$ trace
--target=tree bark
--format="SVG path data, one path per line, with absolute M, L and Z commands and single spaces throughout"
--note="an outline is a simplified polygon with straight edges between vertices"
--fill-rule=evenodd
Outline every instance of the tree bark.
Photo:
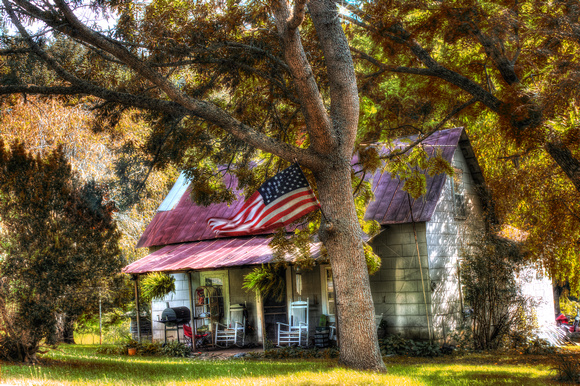
M 380 352 L 374 319 L 375 315 L 367 267 L 362 244 L 361 231 L 352 197 L 350 165 L 335 164 L 321 173 L 316 174 L 318 190 L 324 214 L 328 221 L 322 224 L 320 234 L 329 254 L 334 279 L 339 330 L 340 352 L 340 362 L 348 367 L 378 371 L 386 371 Z
M 293 15 L 286 0 L 279 0 L 273 8 L 279 35 L 283 44 L 284 56 L 294 80 L 296 92 L 299 96 L 311 139 L 311 149 L 318 157 L 317 162 L 310 167 L 315 176 L 322 208 L 327 221 L 321 225 L 320 236 L 329 254 L 335 282 L 335 290 L 341 347 L 340 362 L 351 368 L 379 371 L 386 371 L 380 352 L 374 320 L 374 309 L 368 273 L 362 242 L 361 231 L 354 203 L 351 180 L 351 163 L 356 135 L 358 129 L 359 101 L 354 67 L 347 40 L 341 25 L 335 2 L 331 0 L 312 0 L 308 2 L 308 8 L 324 54 L 330 89 L 330 111 L 328 112 L 317 86 L 301 42 L 297 24 L 288 22 L 296 20 L 296 7 Z

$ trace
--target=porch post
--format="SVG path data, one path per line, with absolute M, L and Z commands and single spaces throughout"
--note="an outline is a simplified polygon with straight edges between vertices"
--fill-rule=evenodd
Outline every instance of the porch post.
M 195 321 L 194 316 L 195 318 L 195 312 L 194 297 L 192 283 L 192 273 L 193 272 L 189 271 L 187 272 L 188 276 L 188 285 L 189 291 L 190 305 L 190 309 L 192 333 L 192 351 L 195 350 L 196 346 L 195 335 L 196 334 Z
M 136 314 L 137 334 L 137 338 L 138 342 L 141 342 L 140 321 L 140 312 L 139 293 L 139 274 L 135 275 L 135 294 Z

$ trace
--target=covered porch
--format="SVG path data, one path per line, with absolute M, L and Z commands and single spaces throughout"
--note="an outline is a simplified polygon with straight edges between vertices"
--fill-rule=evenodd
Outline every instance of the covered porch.
M 163 272 L 174 275 L 176 290 L 163 299 L 151 302 L 151 316 L 154 341 L 185 339 L 183 328 L 172 328 L 161 322 L 166 307 L 187 307 L 191 312 L 191 320 L 189 324 L 198 340 L 196 347 L 212 350 L 216 349 L 215 343 L 217 324 L 231 325 L 230 311 L 242 304 L 245 309 L 244 334 L 243 347 L 263 347 L 265 336 L 272 345 L 277 343 L 278 322 L 290 323 L 291 304 L 296 301 L 308 301 L 308 345 L 313 344 L 317 327 L 323 319 L 325 324 L 334 322 L 334 295 L 331 271 L 327 264 L 317 264 L 310 270 L 300 270 L 293 264 L 296 256 L 286 256 L 287 267 L 281 278 L 284 282 L 285 293 L 281 300 L 264 297 L 243 288 L 243 278 L 257 267 L 271 262 L 274 258 L 272 249 L 268 245 L 271 239 L 266 236 L 253 236 L 241 238 L 218 239 L 168 245 L 125 267 L 123 272 L 138 276 L 153 272 Z M 319 261 L 320 244 L 312 244 L 311 255 Z

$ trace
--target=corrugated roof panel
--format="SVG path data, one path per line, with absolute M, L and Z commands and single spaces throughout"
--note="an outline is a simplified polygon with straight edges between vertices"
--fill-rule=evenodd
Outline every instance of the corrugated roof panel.
M 219 239 L 179 244 L 166 246 L 131 264 L 123 269 L 123 273 L 134 274 L 141 274 L 149 272 L 176 272 L 181 271 L 214 269 L 237 266 L 259 265 L 273 261 L 273 251 L 269 246 L 270 238 L 265 236 L 254 236 L 249 238 L 239 238 Z M 310 245 L 313 258 L 318 258 L 320 254 L 320 243 Z M 296 256 L 288 256 L 287 261 L 293 261 Z

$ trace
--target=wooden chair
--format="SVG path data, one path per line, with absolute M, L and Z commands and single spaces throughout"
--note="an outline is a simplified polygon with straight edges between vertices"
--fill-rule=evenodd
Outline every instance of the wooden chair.
M 296 301 L 291 303 L 290 306 L 289 324 L 277 322 L 277 346 L 288 345 L 308 346 L 309 330 L 308 332 L 309 325 L 308 321 L 309 315 L 309 304 L 308 299 L 305 301 Z
M 224 347 L 228 347 L 233 344 L 239 347 L 243 346 L 245 342 L 245 335 L 246 317 L 247 313 L 245 304 L 231 304 L 229 312 L 229 319 L 226 324 L 215 323 L 215 340 L 214 342 L 216 346 Z

